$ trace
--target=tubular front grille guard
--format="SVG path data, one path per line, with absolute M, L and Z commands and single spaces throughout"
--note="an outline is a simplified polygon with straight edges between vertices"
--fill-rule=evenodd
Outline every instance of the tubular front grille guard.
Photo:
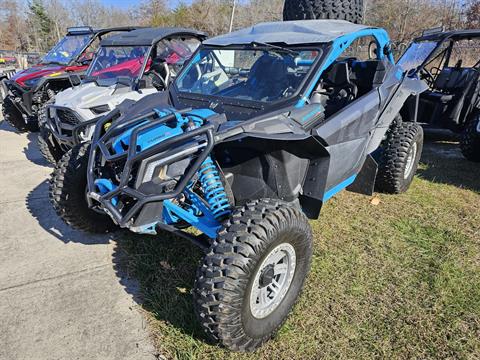
M 171 114 L 149 122 L 134 129 L 131 134 L 128 151 L 118 154 L 112 155 L 105 144 L 105 141 L 112 138 L 131 124 L 139 121 L 139 117 L 125 122 L 121 122 L 113 125 L 104 135 L 100 137 L 103 126 L 116 114 L 109 114 L 97 125 L 92 143 L 87 172 L 88 194 L 91 198 L 100 203 L 120 227 L 125 227 L 146 204 L 163 201 L 177 197 L 185 188 L 213 149 L 214 143 L 214 124 L 208 124 L 168 139 L 137 154 L 137 142 L 139 134 L 146 130 L 151 129 L 161 124 L 175 119 L 175 115 Z M 133 166 L 137 162 L 168 149 L 176 143 L 182 144 L 191 139 L 202 136 L 206 136 L 206 144 L 193 163 L 189 167 L 186 173 L 182 175 L 173 190 L 157 195 L 146 195 L 128 185 Z M 96 190 L 94 170 L 97 155 L 99 150 L 107 162 L 117 161 L 121 159 L 126 158 L 122 173 L 121 178 L 116 188 L 104 194 L 100 194 Z M 115 197 L 124 194 L 136 199 L 135 204 L 123 215 L 111 201 Z M 170 159 L 162 165 L 169 165 L 180 159 L 174 157 L 178 149 L 174 148 L 165 153 L 164 159 Z M 156 113 L 152 113 L 141 115 L 140 120 Z
M 80 143 L 81 141 L 79 136 L 82 131 L 93 125 L 98 121 L 100 117 L 95 118 L 89 121 L 81 122 L 81 116 L 71 109 L 64 107 L 51 105 L 47 107 L 46 127 L 51 131 L 57 140 L 57 141 L 73 146 Z M 77 121 L 70 123 L 66 122 L 58 115 L 58 111 L 70 112 L 71 118 L 75 117 Z M 56 114 L 54 117 L 50 117 L 50 109 L 55 108 Z

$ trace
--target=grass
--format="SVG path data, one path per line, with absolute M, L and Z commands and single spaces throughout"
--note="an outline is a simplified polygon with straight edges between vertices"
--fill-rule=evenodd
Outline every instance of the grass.
M 480 166 L 461 158 L 454 144 L 441 142 L 427 144 L 418 174 L 408 193 L 395 196 L 377 194 L 381 202 L 374 206 L 370 197 L 343 192 L 326 204 L 319 220 L 310 222 L 314 231 L 315 243 L 312 267 L 302 295 L 288 320 L 274 339 L 253 354 L 232 353 L 213 344 L 204 336 L 194 317 L 191 294 L 196 268 L 202 254 L 185 241 L 166 235 L 159 237 L 125 235 L 118 243 L 129 273 L 139 281 L 144 302 L 142 306 L 149 321 L 153 340 L 158 352 L 167 358 L 182 359 L 352 359 L 378 358 L 401 359 L 409 358 L 430 359 L 478 359 L 480 355 Z

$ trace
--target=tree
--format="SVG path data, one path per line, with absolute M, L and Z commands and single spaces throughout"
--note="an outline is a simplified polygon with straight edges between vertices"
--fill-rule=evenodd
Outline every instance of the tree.
M 28 4 L 29 10 L 27 21 L 31 30 L 30 33 L 30 37 L 35 45 L 35 47 L 41 51 L 47 51 L 55 43 L 55 25 L 54 23 L 48 14 L 45 6 L 41 0 L 33 0 Z
M 476 29 L 480 28 L 480 0 L 475 0 L 468 2 L 466 5 L 466 9 L 464 15 L 465 15 L 465 19 L 464 26 L 467 28 L 472 29 Z

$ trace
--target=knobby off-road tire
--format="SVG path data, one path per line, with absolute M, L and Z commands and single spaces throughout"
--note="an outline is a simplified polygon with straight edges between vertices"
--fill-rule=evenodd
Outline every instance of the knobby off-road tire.
M 3 101 L 7 95 L 7 94 L 4 88 L 1 84 L 1 83 L 5 78 L 1 79 L 0 80 L 0 103 L 3 103 Z
M 114 230 L 115 226 L 110 217 L 105 214 L 95 211 L 88 207 L 85 194 L 87 183 L 86 177 L 90 144 L 79 144 L 67 152 L 57 164 L 51 177 L 50 190 L 50 198 L 54 208 L 57 213 L 67 224 L 76 229 L 93 233 L 105 233 Z
M 461 151 L 465 158 L 471 161 L 476 162 L 480 162 L 480 114 L 478 114 L 471 118 L 467 124 L 465 129 L 462 135 L 460 143 L 460 147 Z
M 377 177 L 375 186 L 378 191 L 386 193 L 397 194 L 405 192 L 409 187 L 416 172 L 423 148 L 423 130 L 419 124 L 408 122 L 402 122 L 398 116 L 388 131 L 386 138 L 381 145 L 381 152 Z
M 23 117 L 21 112 L 17 109 L 12 100 L 8 95 L 3 101 L 2 112 L 4 120 L 8 122 L 12 126 L 19 132 L 22 133 L 28 131 L 27 125 Z
M 40 152 L 45 159 L 50 163 L 54 165 L 62 158 L 65 153 L 55 139 L 53 135 L 50 130 L 41 125 L 40 124 L 40 132 L 38 136 L 38 145 Z
M 298 209 L 278 200 L 263 199 L 251 202 L 235 211 L 223 225 L 197 272 L 194 293 L 195 309 L 202 327 L 212 338 L 228 348 L 237 351 L 253 351 L 274 335 L 286 319 L 300 293 L 310 266 L 312 251 L 312 233 L 307 217 Z M 271 288 L 275 288 L 280 295 L 274 296 Z
M 285 0 L 283 15 L 283 19 L 286 21 L 292 20 L 315 19 L 337 19 L 346 20 L 355 23 L 362 23 L 363 19 L 363 0 Z

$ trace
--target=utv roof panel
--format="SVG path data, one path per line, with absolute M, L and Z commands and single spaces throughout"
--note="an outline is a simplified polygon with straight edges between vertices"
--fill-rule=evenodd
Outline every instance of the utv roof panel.
M 145 28 L 139 29 L 126 33 L 115 35 L 101 41 L 101 46 L 150 46 L 164 38 L 174 36 L 185 35 L 197 37 L 202 39 L 206 37 L 205 33 L 191 29 L 174 27 L 166 27 L 164 28 Z
M 209 39 L 204 42 L 205 45 L 220 46 L 251 44 L 252 42 L 275 43 L 282 43 L 290 45 L 317 43 L 325 43 L 330 42 L 341 36 L 357 32 L 366 29 L 377 29 L 377 28 L 364 25 L 355 24 L 344 20 L 301 20 L 297 21 L 286 21 L 261 23 L 248 28 L 242 29 L 234 32 Z
M 467 39 L 471 37 L 476 38 L 480 38 L 480 29 L 470 29 L 468 30 L 442 31 L 430 33 L 418 37 L 413 41 L 419 41 L 434 40 L 438 41 L 443 40 L 450 38 L 458 40 L 461 39 Z
M 88 26 L 80 26 L 78 27 L 71 27 L 67 28 L 67 35 L 77 35 L 90 34 L 98 36 L 101 36 L 105 34 L 110 32 L 121 31 L 130 31 L 141 28 L 137 26 L 131 26 L 115 27 L 109 28 L 93 29 L 92 27 Z

